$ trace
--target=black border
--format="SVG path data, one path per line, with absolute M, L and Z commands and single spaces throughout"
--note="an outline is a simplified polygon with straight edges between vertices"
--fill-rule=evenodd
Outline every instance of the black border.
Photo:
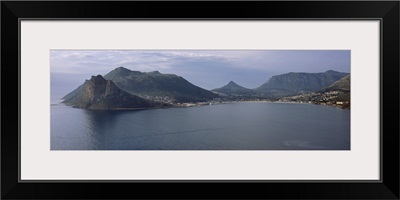
M 113 2 L 99 1 L 83 2 L 75 1 L 71 2 L 31 1 L 1 1 L 1 96 L 2 111 L 1 120 L 1 199 L 69 199 L 138 198 L 142 199 L 171 198 L 199 199 L 204 198 L 222 198 L 235 199 L 239 198 L 296 199 L 399 199 L 399 63 L 399 1 L 359 1 L 353 2 L 287 1 L 282 2 L 268 1 L 246 2 L 137 2 L 129 1 Z M 19 152 L 18 133 L 20 128 L 17 120 L 20 110 L 18 85 L 15 77 L 19 71 L 19 19 L 39 19 L 50 19 L 120 19 L 124 18 L 147 19 L 200 19 L 205 20 L 228 19 L 242 19 L 246 20 L 271 19 L 381 19 L 381 48 L 381 82 L 381 131 L 385 137 L 381 137 L 382 150 L 381 162 L 383 178 L 381 182 L 332 182 L 328 183 L 308 182 L 234 182 L 198 182 L 194 181 L 176 182 L 107 183 L 87 182 L 73 183 L 69 182 L 49 183 L 19 182 L 18 171 Z

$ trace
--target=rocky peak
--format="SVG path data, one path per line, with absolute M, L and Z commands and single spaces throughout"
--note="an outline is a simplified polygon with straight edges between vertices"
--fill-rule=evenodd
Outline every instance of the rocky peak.
M 107 88 L 107 80 L 106 80 L 100 75 L 96 75 L 98 76 L 92 76 L 90 80 L 85 84 L 84 85 L 83 95 L 84 99 L 90 102 L 103 97 Z
M 91 76 L 91 79 L 89 80 L 91 83 L 98 84 L 104 83 L 107 81 L 100 75 L 96 75 L 98 76 Z
M 80 86 L 69 94 L 64 98 L 67 105 L 71 105 L 78 108 L 93 109 L 97 110 L 120 109 L 145 108 L 159 106 L 160 104 L 145 100 L 137 96 L 133 95 L 121 90 L 115 85 L 113 81 L 104 79 L 100 74 L 96 76 L 92 76 L 90 80 L 86 80 L 84 84 Z
M 326 74 L 339 73 L 339 72 L 333 70 L 329 70 L 325 72 Z
M 241 86 L 237 84 L 233 81 L 230 81 L 228 84 L 220 88 L 213 89 L 212 91 L 219 93 L 221 93 L 227 95 L 243 95 L 247 96 L 250 95 L 250 96 L 255 94 L 255 91 L 252 90 Z
M 130 71 L 130 70 L 122 66 L 116 68 L 113 70 L 120 71 Z
M 237 86 L 237 84 L 235 82 L 231 81 L 226 85 L 229 86 Z
M 148 74 L 153 74 L 155 75 L 162 74 L 158 71 L 151 71 L 153 72 L 148 72 Z

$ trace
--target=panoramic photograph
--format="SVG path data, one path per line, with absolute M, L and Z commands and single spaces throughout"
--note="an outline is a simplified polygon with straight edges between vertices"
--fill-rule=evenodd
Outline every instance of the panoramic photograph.
M 350 150 L 350 64 L 351 50 L 346 50 L 50 50 L 50 150 L 57 150 L 296 150 Z

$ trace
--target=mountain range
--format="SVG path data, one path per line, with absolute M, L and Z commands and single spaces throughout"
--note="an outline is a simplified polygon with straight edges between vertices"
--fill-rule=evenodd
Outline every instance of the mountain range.
M 119 67 L 102 76 L 101 75 L 93 76 L 77 88 L 63 97 L 65 104 L 80 108 L 98 110 L 127 109 L 166 107 L 187 103 L 205 102 L 215 100 L 225 100 L 268 99 L 279 99 L 291 96 L 313 93 L 320 93 L 327 92 L 327 94 L 339 94 L 346 100 L 350 90 L 350 75 L 347 73 L 343 73 L 330 70 L 323 73 L 289 73 L 278 75 L 272 77 L 259 87 L 252 89 L 243 87 L 232 81 L 221 87 L 209 91 L 194 85 L 182 77 L 172 74 L 163 74 L 157 71 L 147 72 L 133 71 L 123 67 Z
M 280 75 L 272 76 L 269 80 L 259 87 L 254 89 L 264 96 L 271 97 L 281 97 L 312 92 L 318 91 L 323 89 L 329 86 L 340 79 L 349 74 L 347 73 L 343 73 L 330 70 L 323 73 L 295 73 L 293 72 Z
M 350 83 L 350 74 L 349 74 L 322 90 L 315 92 L 286 97 L 281 98 L 280 101 L 301 102 L 312 102 L 316 104 L 330 105 L 334 105 L 343 108 L 350 108 L 350 88 L 351 90 Z
M 112 81 L 121 89 L 125 91 L 142 97 L 147 99 L 156 100 L 160 100 L 172 103 L 195 102 L 206 101 L 218 97 L 218 95 L 192 84 L 183 78 L 174 74 L 163 74 L 157 71 L 147 73 L 138 71 L 133 71 L 123 67 L 118 67 L 105 75 L 104 78 Z
M 212 91 L 225 96 L 238 96 L 257 97 L 270 98 L 274 99 L 289 96 L 319 91 L 324 89 L 349 74 L 330 70 L 323 73 L 295 73 L 293 72 L 280 75 L 273 76 L 263 84 L 255 89 L 249 89 L 239 85 L 232 81 L 231 81 L 226 85 L 220 88 L 213 89 Z

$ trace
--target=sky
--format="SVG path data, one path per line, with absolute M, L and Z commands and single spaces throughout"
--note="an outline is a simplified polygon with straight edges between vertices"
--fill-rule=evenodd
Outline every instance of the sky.
M 350 50 L 50 50 L 51 91 L 55 93 L 59 93 L 63 95 L 73 90 L 93 75 L 104 75 L 116 68 L 121 66 L 131 70 L 145 72 L 156 71 L 167 74 L 175 74 L 181 76 L 193 84 L 208 90 L 221 87 L 232 81 L 244 87 L 251 88 L 255 88 L 263 84 L 272 76 L 292 72 L 306 72 L 311 73 L 324 72 L 328 70 L 333 70 L 341 72 L 350 72 Z

